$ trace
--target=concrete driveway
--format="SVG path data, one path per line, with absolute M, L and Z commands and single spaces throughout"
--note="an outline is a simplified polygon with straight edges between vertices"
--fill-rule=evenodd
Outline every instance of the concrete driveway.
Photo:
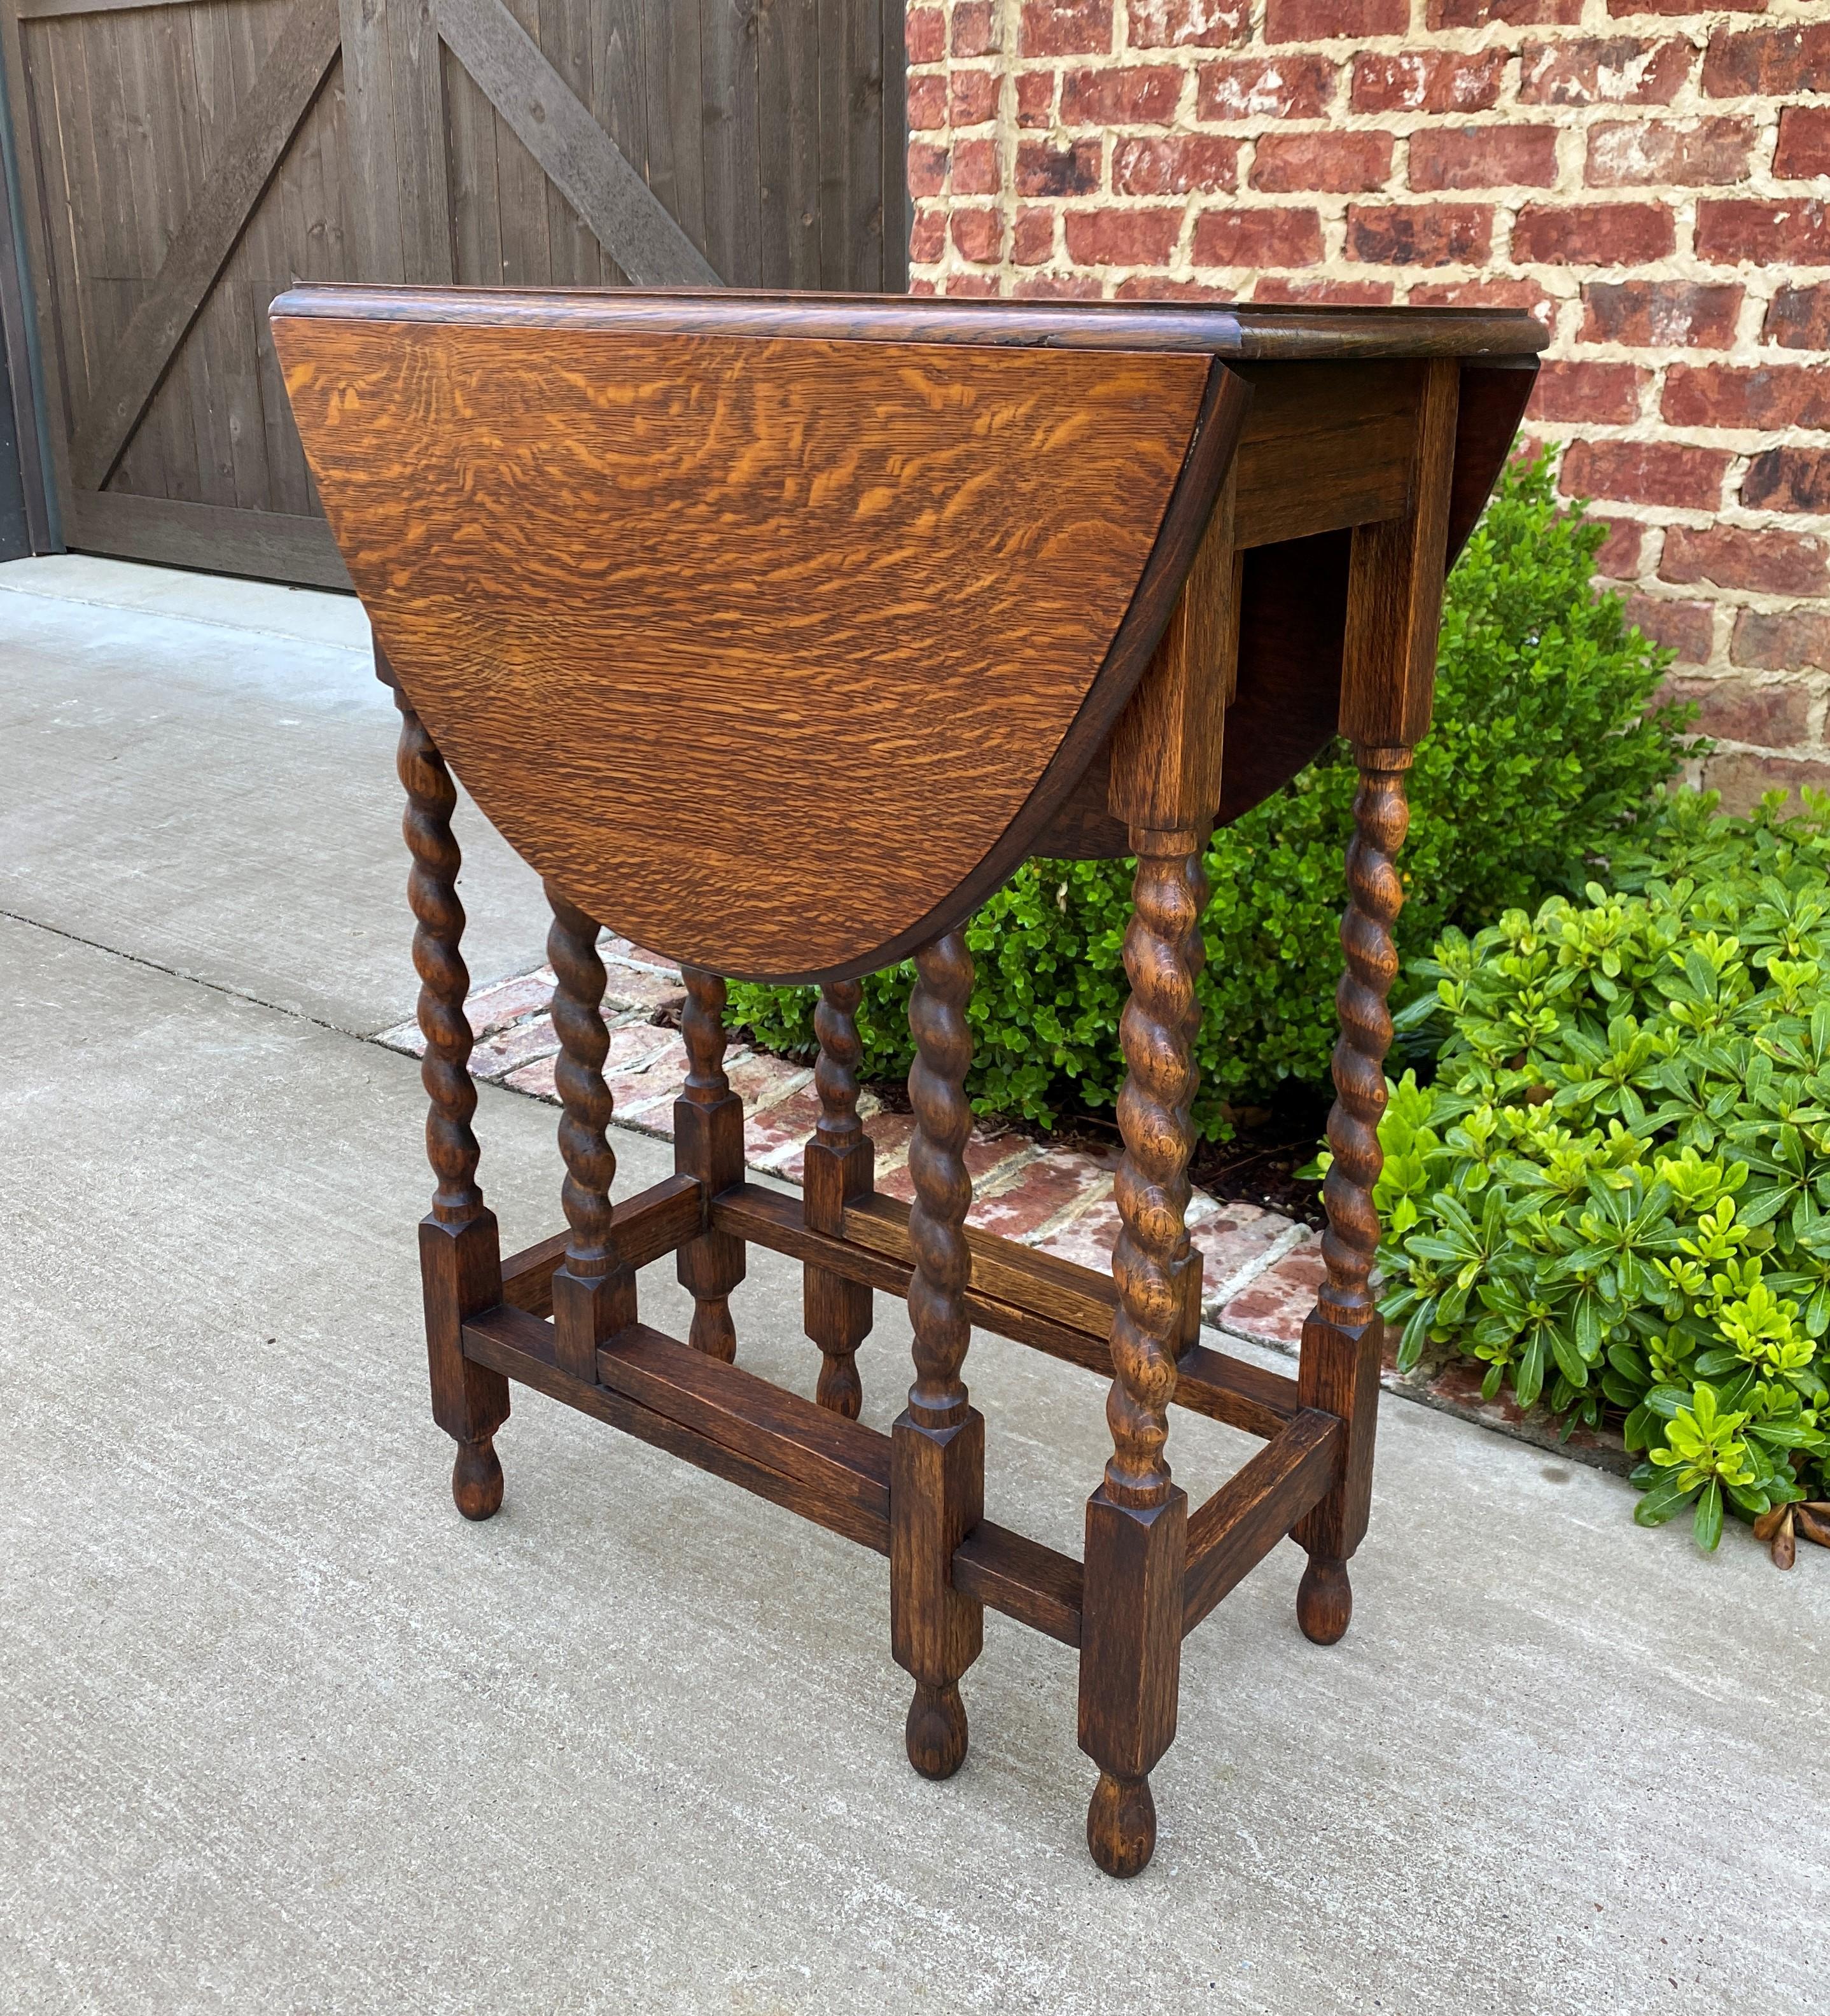
M 1398 1400 L 1385 1403 L 1376 1504 L 1346 1641 L 1321 1651 L 1294 1628 L 1295 1549 L 1282 1547 L 1189 1641 L 1179 1741 L 1155 1777 L 1163 1839 L 1150 1870 L 1121 1887 L 1088 1862 L 1071 1653 L 994 1616 L 967 1688 L 973 1754 L 947 1785 L 916 1780 L 901 1756 L 905 1680 L 887 1657 L 886 1564 L 753 1498 L 530 1395 L 500 1437 L 509 1495 L 494 1522 L 466 1525 L 446 1495 L 451 1447 L 427 1418 L 412 1228 L 426 1195 L 415 1066 L 364 1039 L 411 1005 L 389 716 L 347 601 L 72 560 L 0 567 L 1 1195 L 9 1467 L 0 1568 L 0 2010 L 51 2012 L 409 2012 L 1369 2011 L 1412 2016 L 1730 2011 L 1803 2016 L 1826 2009 L 1830 1557 L 1780 1576 L 1738 1528 L 1714 1560 L 1633 1526 L 1624 1485 Z M 1097 1381 L 984 1337 L 968 1366 L 994 1444 L 991 1515 L 1070 1546 L 1106 1447 Z M 486 1087 L 484 1178 L 512 1246 L 559 1223 L 551 1108 Z M 534 963 L 545 925 L 534 880 L 472 823 L 476 974 Z M 811 1391 L 795 1269 L 759 1253 L 735 1308 L 746 1363 Z M 908 1374 L 902 1312 L 883 1300 L 864 1366 L 868 1420 L 886 1426 Z M 1178 1417 L 1171 1452 L 1192 1496 L 1213 1488 L 1244 1447 L 1224 1429 Z M 683 1334 L 682 1298 L 665 1262 L 643 1276 L 653 1319 Z M 619 1137 L 631 1186 L 662 1172 L 664 1147 Z

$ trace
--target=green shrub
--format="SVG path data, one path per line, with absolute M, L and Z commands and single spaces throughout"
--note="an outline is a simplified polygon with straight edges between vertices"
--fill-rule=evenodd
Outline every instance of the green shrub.
M 1697 1539 L 1713 1548 L 1726 1503 L 1751 1517 L 1777 1503 L 1830 1495 L 1830 797 L 1814 799 L 1806 817 L 1781 818 L 1778 794 L 1749 820 L 1713 815 L 1713 800 L 1685 793 L 1656 807 L 1657 845 L 1620 855 L 1609 891 L 1591 884 L 1583 905 L 1552 897 L 1532 916 L 1515 909 L 1471 939 L 1451 929 L 1414 969 L 1436 984 L 1398 1019 L 1447 1024 L 1433 1085 L 1405 1074 L 1380 1129 L 1387 1162 L 1375 1194 L 1385 1223 L 1383 1312 L 1402 1329 L 1398 1363 L 1409 1370 L 1429 1344 L 1484 1362 L 1488 1398 L 1501 1388 L 1592 1426 L 1611 1408 L 1624 1413 L 1627 1447 L 1645 1452 L 1636 1517 L 1657 1525 L 1693 1500 Z
M 1400 921 L 1400 951 L 1421 952 L 1449 921 L 1487 916 L 1555 887 L 1579 887 L 1587 859 L 1632 828 L 1654 787 L 1675 769 L 1688 715 L 1671 708 L 1645 713 L 1669 657 L 1625 624 L 1618 597 L 1594 593 L 1590 577 L 1604 528 L 1557 506 L 1548 461 L 1510 470 L 1450 579 L 1442 636 L 1436 727 L 1418 751 L 1411 782 L 1415 817 L 1403 866 L 1415 895 Z M 1336 747 L 1268 801 L 1215 836 L 1208 862 L 1215 892 L 1207 917 L 1197 1127 L 1208 1138 L 1224 1137 L 1228 1104 L 1263 1100 L 1286 1077 L 1322 1082 L 1335 1034 L 1332 1006 L 1354 771 Z M 971 920 L 967 938 L 980 970 L 970 1013 L 976 1051 L 969 1086 L 979 1107 L 1048 1121 L 1062 1107 L 1111 1105 L 1123 1078 L 1116 1030 L 1126 993 L 1120 956 L 1131 873 L 1128 862 L 1030 862 Z M 905 965 L 867 981 L 860 1021 L 867 1075 L 901 1076 L 911 1059 L 905 1013 L 913 969 Z M 768 1047 L 800 1054 L 813 1049 L 813 990 L 734 985 L 731 1013 Z

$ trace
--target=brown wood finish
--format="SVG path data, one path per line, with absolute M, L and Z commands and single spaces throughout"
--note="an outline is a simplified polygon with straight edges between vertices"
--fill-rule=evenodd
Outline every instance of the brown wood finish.
M 472 1517 L 501 1502 L 493 1440 L 517 1379 L 889 1556 L 891 1654 L 915 1679 L 906 1748 L 925 1776 L 957 1770 L 969 1739 L 960 1687 L 992 1607 L 1078 1651 L 1080 1744 L 1098 1768 L 1086 1827 L 1099 1867 L 1130 1877 L 1150 1860 L 1157 1830 L 1150 1774 L 1176 1734 L 1181 1640 L 1288 1534 L 1307 1552 L 1296 1622 L 1318 1643 L 1341 1636 L 1369 1503 L 1382 1337 L 1370 1280 L 1407 767 L 1428 722 L 1444 569 L 1501 455 L 1530 374 L 1507 363 L 1509 319 L 1259 316 L 1255 311 L 629 297 L 466 301 L 391 293 L 392 321 L 341 323 L 315 297 L 293 319 L 330 332 L 287 341 L 315 452 L 330 441 L 331 509 L 361 529 L 351 558 L 408 658 L 397 674 L 436 1199 L 422 1233 L 435 1416 L 460 1444 L 453 1489 Z M 760 947 L 820 977 L 817 1125 L 800 1200 L 743 1180 L 741 1108 L 723 1071 L 724 981 L 690 959 L 674 1177 L 615 1206 L 597 909 L 581 871 L 550 873 L 567 1233 L 502 1262 L 476 1177 L 451 775 L 432 736 L 446 721 L 524 848 L 570 848 L 603 887 L 628 873 L 638 826 L 682 945 Z M 1210 829 L 1274 789 L 1339 728 L 1358 763 L 1321 1291 L 1294 1381 L 1234 1361 L 1199 1342 L 1199 1263 L 1186 1223 Z M 1109 1278 L 968 1227 L 971 962 L 959 919 L 1026 848 L 1045 841 L 1135 855 L 1116 1197 L 1121 1228 Z M 1087 1509 L 1080 1563 L 983 1519 L 985 1430 L 962 1377 L 974 1324 L 1106 1376 L 1113 1453 Z M 877 1194 L 858 1107 L 857 971 L 915 934 L 912 1205 Z M 1005 563 L 976 479 L 1016 488 L 1090 452 L 1119 485 L 1118 422 L 1156 387 L 1142 482 L 1106 500 L 1114 536 L 1091 562 L 1077 521 Z M 735 1366 L 728 1301 L 750 1241 L 804 1263 L 807 1326 L 823 1358 L 815 1401 Z M 908 1297 L 915 1382 L 888 1436 L 861 1425 L 854 1359 L 879 1291 Z M 1176 1405 L 1254 1431 L 1265 1446 L 1192 1515 L 1167 1458 Z M 696 1302 L 690 1345 L 637 1319 L 635 1271 L 671 1251 Z M 1000 581 L 949 591 L 953 659 L 917 678 L 905 650 L 940 650 L 941 592 L 922 568 L 937 549 Z M 751 776 L 719 743 L 720 723 L 767 718 L 782 729 Z M 512 356 L 505 381 L 548 387 L 548 409 L 519 433 L 485 367 Z M 690 567 L 637 522 L 660 498 L 689 534 Z M 960 697 L 972 668 L 1010 718 L 1004 744 Z M 541 559 L 514 538 L 545 511 L 575 534 Z M 730 589 L 783 571 L 792 531 L 800 568 L 765 607 Z M 1080 625 L 1073 666 L 1043 635 L 1071 603 Z M 548 478 L 555 414 L 573 461 Z M 645 477 L 635 447 L 667 448 Z M 563 627 L 582 608 L 603 635 Z
M 674 1109 L 676 1169 L 697 1178 L 708 1197 L 742 1180 L 743 1172 L 743 1118 L 741 1100 L 732 1093 L 724 1070 L 725 981 L 721 977 L 690 967 L 683 973 L 688 997 L 681 1026 L 690 1064 L 683 1091 Z M 745 1275 L 745 1257 L 741 1241 L 708 1224 L 701 1234 L 680 1250 L 678 1277 L 696 1299 L 688 1341 L 695 1348 L 727 1363 L 735 1359 L 737 1341 L 728 1298 Z
M 857 981 L 828 983 L 814 1013 L 819 1050 L 814 1081 L 821 1110 L 813 1139 L 804 1150 L 803 1182 L 806 1222 L 815 1230 L 832 1236 L 843 1235 L 847 1206 L 871 1193 L 874 1180 L 874 1147 L 859 1118 L 857 1071 L 864 1053 L 854 1021 L 862 992 Z M 863 1395 L 854 1355 L 873 1325 L 873 1297 L 868 1285 L 809 1262 L 804 1274 L 804 1328 L 823 1354 L 817 1393 L 818 1403 L 855 1420 L 861 1410 Z
M 600 927 L 548 883 L 548 893 L 554 913 L 546 949 L 556 979 L 551 1016 L 561 1044 L 554 1080 L 564 1109 L 558 1139 L 566 1172 L 561 1199 L 570 1230 L 563 1262 L 551 1279 L 550 1289 L 558 1366 L 573 1377 L 588 1380 L 595 1376 L 599 1345 L 635 1319 L 634 1276 L 617 1247 L 610 1196 L 617 1161 L 607 1136 L 614 1106 L 602 1073 L 609 1042 L 601 1011 L 606 974 L 596 949 Z
M 1347 1442 L 1339 1483 L 1296 1528 L 1310 1559 L 1298 1593 L 1298 1622 L 1311 1640 L 1331 1644 L 1346 1632 L 1352 1611 L 1346 1564 L 1365 1533 L 1369 1506 L 1383 1330 L 1369 1281 L 1380 1234 L 1372 1194 L 1382 1162 L 1377 1130 L 1387 1100 L 1384 1064 L 1393 1032 L 1386 1002 L 1398 966 L 1392 929 L 1404 898 L 1396 858 L 1408 826 L 1404 782 L 1414 745 L 1429 727 L 1442 585 L 1454 484 L 1459 373 L 1438 361 L 1428 365 L 1417 419 L 1416 478 L 1406 517 L 1354 530 L 1342 684 L 1341 730 L 1353 741 L 1361 777 L 1346 862 L 1350 899 L 1341 929 L 1346 967 L 1336 995 L 1341 1031 L 1332 1065 L 1337 1093 L 1327 1127 L 1333 1159 L 1323 1190 L 1328 1222 L 1322 1242 L 1325 1276 L 1317 1306 L 1304 1327 L 1298 1383 L 1305 1405 L 1336 1413 L 1344 1422 Z
M 1181 1629 L 1185 1636 L 1193 1629 L 1335 1484 L 1340 1473 L 1346 1439 L 1341 1420 L 1332 1413 L 1306 1409 L 1189 1517 Z
M 966 913 L 1008 873 L 1122 705 L 1167 617 L 1180 574 L 1153 596 L 1146 570 L 1160 546 L 1198 542 L 1245 405 L 1242 388 L 1204 358 L 1174 353 L 1063 354 L 788 340 L 757 343 L 623 333 L 611 299 L 597 328 L 537 330 L 487 322 L 338 322 L 279 304 L 275 324 L 294 406 L 334 531 L 395 669 L 494 824 L 577 903 L 660 952 L 739 977 L 841 978 L 887 963 Z M 616 542 L 574 547 L 567 527 L 606 491 L 617 495 Z
M 1109 1336 L 1117 1294 L 1109 1276 L 968 1227 L 965 1229 L 974 1283 L 988 1279 L 999 1286 L 996 1294 L 969 1285 L 963 1303 L 973 1325 L 1109 1378 Z M 907 1232 L 908 1206 L 893 1197 L 873 1197 L 868 1211 L 848 1211 L 844 1239 L 812 1231 L 798 1201 L 779 1193 L 747 1183 L 725 1193 L 710 1204 L 713 1219 L 744 1238 L 885 1292 L 905 1295 L 913 1268 Z M 1299 1409 L 1296 1381 L 1198 1344 L 1182 1349 L 1173 1403 L 1263 1438 L 1276 1435 Z
M 700 1233 L 706 1219 L 705 1190 L 697 1178 L 676 1174 L 613 1207 L 612 1233 L 624 1264 L 635 1271 L 672 1252 Z M 570 1233 L 559 1233 L 504 1260 L 502 1300 L 531 1315 L 545 1317 L 552 1312 L 552 1276 L 563 1263 Z
M 945 1778 L 959 1768 L 968 1747 L 968 1725 L 958 1682 L 983 1649 L 983 1605 L 955 1585 L 950 1566 L 955 1550 L 983 1517 L 984 1427 L 961 1375 L 970 1336 L 965 1295 L 970 1262 L 962 1229 L 972 1192 L 963 1154 L 973 1118 L 963 1088 L 972 1047 L 965 1016 L 974 971 L 962 933 L 955 931 L 919 949 L 908 1013 L 917 1052 L 908 1085 L 918 1128 L 908 1157 L 916 1196 L 908 1222 L 915 1264 L 908 1288 L 915 1378 L 891 1433 L 891 1646 L 893 1655 L 916 1682 L 904 1732 L 910 1763 L 926 1777 Z
M 501 1275 L 498 1225 L 475 1179 L 480 1153 L 471 1124 L 478 1098 L 467 1066 L 473 1039 L 463 1010 L 469 981 L 460 949 L 466 917 L 455 886 L 462 859 L 451 826 L 457 794 L 440 753 L 397 686 L 394 696 L 402 720 L 397 767 L 408 801 L 402 829 L 412 859 L 408 897 L 415 921 L 412 956 L 421 984 L 417 1019 L 426 1044 L 421 1077 L 430 1101 L 426 1129 L 427 1154 L 437 1180 L 431 1211 L 419 1228 L 422 1280 L 434 1420 L 458 1443 L 452 1478 L 453 1498 L 466 1518 L 486 1520 L 500 1507 L 504 1481 L 492 1438 L 511 1412 L 506 1381 L 464 1357 L 460 1338 L 463 1321 L 500 1298 Z

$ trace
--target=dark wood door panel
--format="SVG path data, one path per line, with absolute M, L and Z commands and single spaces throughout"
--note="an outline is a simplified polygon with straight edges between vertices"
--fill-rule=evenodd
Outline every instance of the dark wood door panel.
M 494 286 L 737 285 L 897 291 L 906 283 L 900 0 L 0 0 L 0 42 L 18 126 L 30 253 L 65 538 L 86 549 L 289 579 L 346 583 L 293 427 L 265 317 L 271 298 L 297 282 L 340 279 Z

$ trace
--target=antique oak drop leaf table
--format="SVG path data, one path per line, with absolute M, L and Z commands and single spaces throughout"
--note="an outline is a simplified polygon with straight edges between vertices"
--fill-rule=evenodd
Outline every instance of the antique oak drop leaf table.
M 889 1556 L 891 1651 L 915 1682 L 906 1744 L 918 1771 L 944 1778 L 966 1751 L 960 1679 L 980 1653 L 986 1604 L 1080 1649 L 1079 1742 L 1098 1768 L 1087 1834 L 1102 1869 L 1134 1874 L 1155 1845 L 1149 1773 L 1175 1734 L 1181 1640 L 1286 1533 L 1307 1550 L 1297 1620 L 1318 1643 L 1341 1636 L 1369 1501 L 1381 1332 L 1368 1286 L 1408 764 L 1429 722 L 1443 575 L 1494 481 L 1532 387 L 1541 326 L 1512 312 L 1036 304 L 730 293 L 534 293 L 306 287 L 275 303 L 272 324 L 303 441 L 398 704 L 435 1198 L 419 1231 L 434 1418 L 458 1442 L 453 1492 L 466 1517 L 490 1517 L 504 1488 L 493 1442 L 520 1381 Z M 1185 1229 L 1207 839 L 1289 779 L 1339 733 L 1361 770 L 1347 877 L 1324 1281 L 1292 1381 L 1199 1342 L 1199 1265 Z M 969 914 L 1028 857 L 1134 855 L 1116 1247 L 1109 1278 L 968 1228 Z M 505 1262 L 477 1181 L 451 772 L 547 884 L 566 1230 Z M 1081 1562 L 983 1518 L 984 1425 L 962 1377 L 973 1324 L 1110 1376 L 1111 1458 L 1088 1504 Z M 681 960 L 688 992 L 674 1177 L 613 1207 L 600 926 Z M 741 1106 L 722 1069 L 727 977 L 817 982 L 820 1116 L 800 1201 L 745 1182 Z M 912 1206 L 878 1194 L 857 1103 L 858 977 L 913 956 Z M 752 1241 L 805 1262 L 805 1330 L 823 1356 L 814 1402 L 743 1370 L 728 1304 Z M 908 1294 L 915 1379 L 888 1436 L 862 1425 L 855 1359 L 878 1290 Z M 1258 1435 L 1265 1447 L 1192 1514 L 1165 1460 L 1174 1402 Z M 671 1253 L 696 1311 L 684 1345 L 638 1319 L 636 1273 Z

